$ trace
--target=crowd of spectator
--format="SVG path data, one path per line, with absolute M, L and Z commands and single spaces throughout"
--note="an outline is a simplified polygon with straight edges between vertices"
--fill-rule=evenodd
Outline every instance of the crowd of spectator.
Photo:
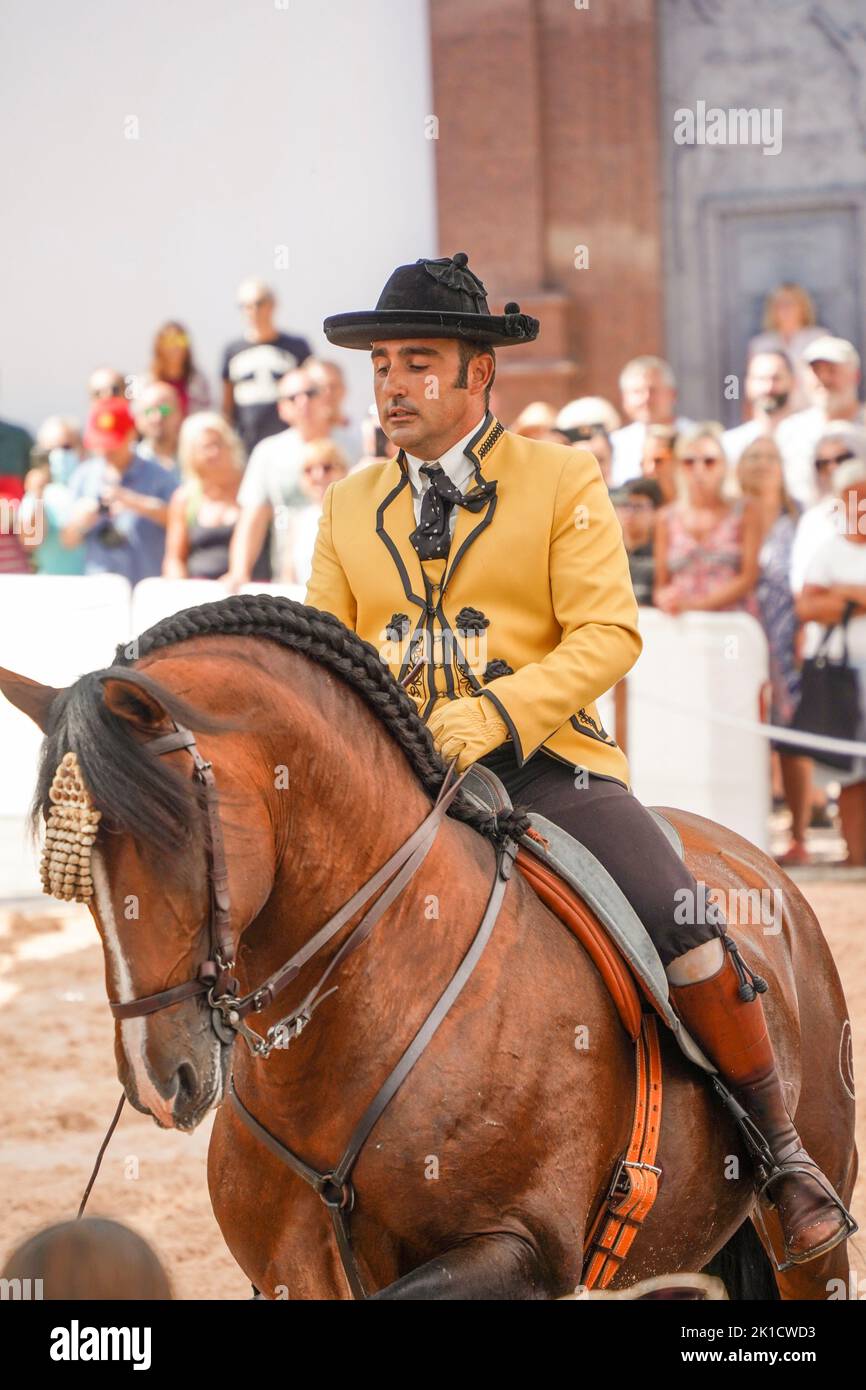
M 744 611 L 758 619 L 766 635 L 769 653 L 768 722 L 784 730 L 792 725 L 800 700 L 802 662 L 814 657 L 823 641 L 831 661 L 846 658 L 859 684 L 860 723 L 850 736 L 866 741 L 866 413 L 860 399 L 861 363 L 854 345 L 816 324 L 812 302 L 803 287 L 785 284 L 768 296 L 763 333 L 751 340 L 744 378 L 745 420 L 728 430 L 716 421 L 695 421 L 678 414 L 676 382 L 669 364 L 654 356 L 637 357 L 625 365 L 620 376 L 621 413 L 610 401 L 585 397 L 557 411 L 545 402 L 530 403 L 511 427 L 526 435 L 589 447 L 598 460 L 621 521 L 637 601 L 668 613 Z M 849 767 L 829 770 L 780 737 L 773 742 L 777 799 L 790 809 L 791 842 L 780 858 L 787 864 L 808 863 L 807 829 L 826 822 L 826 786 L 837 785 L 841 827 L 851 865 L 866 866 L 866 758 L 852 755 Z
M 769 723 L 789 727 L 799 701 L 802 661 L 815 653 L 830 628 L 830 657 L 847 652 L 866 709 L 866 421 L 860 397 L 860 358 L 854 346 L 816 323 L 812 302 L 803 287 L 784 284 L 768 296 L 763 330 L 750 344 L 743 382 L 744 419 L 732 429 L 679 414 L 674 371 L 660 357 L 636 356 L 620 372 L 618 404 L 588 395 L 559 408 L 548 402 L 530 402 L 509 425 L 517 433 L 593 451 L 619 516 L 638 602 L 674 615 L 695 611 L 745 611 L 762 624 L 770 653 Z M 337 363 L 314 358 L 308 340 L 277 327 L 275 293 L 259 280 L 248 280 L 237 291 L 245 329 L 223 352 L 218 410 L 182 323 L 166 321 L 155 334 L 147 370 L 132 378 L 110 366 L 91 372 L 86 425 L 56 415 L 43 422 L 34 441 L 24 428 L 0 421 L 0 504 L 15 523 L 0 525 L 0 573 L 121 574 L 133 584 L 154 575 L 219 579 L 231 588 L 267 579 L 304 585 L 309 575 L 322 499 L 331 481 L 393 453 L 372 411 L 362 422 L 348 418 L 346 383 Z M 826 774 L 795 747 L 778 740 L 773 749 L 778 791 L 791 812 L 791 840 L 784 862 L 808 862 L 807 827 L 824 816 Z M 853 758 L 850 769 L 833 771 L 849 864 L 866 865 L 866 758 Z

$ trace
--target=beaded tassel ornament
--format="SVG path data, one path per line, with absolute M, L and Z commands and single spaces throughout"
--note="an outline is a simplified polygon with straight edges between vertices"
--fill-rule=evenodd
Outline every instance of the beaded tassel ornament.
M 65 754 L 54 776 L 49 793 L 51 805 L 46 827 L 44 847 L 41 860 L 42 889 L 48 894 L 67 901 L 87 902 L 92 896 L 91 852 L 102 813 L 93 808 L 75 753 L 70 751 Z

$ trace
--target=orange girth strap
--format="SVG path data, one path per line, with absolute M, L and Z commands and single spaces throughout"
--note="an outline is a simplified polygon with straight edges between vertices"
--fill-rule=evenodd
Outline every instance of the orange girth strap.
M 661 1170 L 655 1164 L 660 1132 L 662 1101 L 662 1074 L 656 1015 L 647 1013 L 643 1015 L 640 1034 L 636 1042 L 636 1102 L 631 1137 L 625 1157 L 617 1166 L 613 1179 L 587 1239 L 584 1255 L 583 1285 L 588 1289 L 606 1288 L 620 1269 L 633 1242 L 655 1201 Z
M 515 864 L 543 902 L 578 939 L 597 967 L 619 1013 L 624 1028 L 636 1046 L 635 1110 L 631 1136 L 625 1157 L 618 1162 L 608 1191 L 588 1236 L 584 1253 L 583 1284 L 589 1288 L 605 1288 L 615 1276 L 656 1198 L 660 1169 L 655 1165 L 662 1112 L 662 1070 L 655 1013 L 643 1013 L 636 979 L 621 953 L 590 909 L 555 871 L 524 848 L 519 849 Z

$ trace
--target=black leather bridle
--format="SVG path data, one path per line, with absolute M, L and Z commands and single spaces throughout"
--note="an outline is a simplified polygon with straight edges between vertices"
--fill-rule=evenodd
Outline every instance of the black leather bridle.
M 316 1007 L 334 988 L 322 994 L 323 986 L 344 961 L 367 940 L 373 928 L 427 857 L 445 816 L 469 769 L 453 779 L 456 759 L 451 761 L 434 805 L 423 821 L 389 858 L 311 938 L 257 988 L 239 998 L 234 963 L 228 874 L 219 811 L 219 797 L 211 763 L 201 757 L 192 731 L 176 723 L 174 731 L 148 741 L 151 753 L 162 755 L 183 749 L 190 754 L 206 817 L 209 894 L 209 951 L 194 979 L 127 1002 L 109 1001 L 114 1017 L 121 1020 L 149 1015 L 203 993 L 207 994 L 214 1029 L 223 1043 L 232 1043 L 237 1035 L 243 1036 L 254 1056 L 267 1057 L 275 1048 L 285 1048 L 306 1028 Z M 259 1140 L 316 1191 L 330 1213 L 338 1248 L 351 1295 L 358 1300 L 368 1296 L 352 1243 L 349 1217 L 356 1199 L 350 1176 L 369 1134 L 430 1041 L 471 976 L 495 925 L 518 849 L 516 841 L 507 835 L 497 845 L 495 874 L 482 918 L 471 944 L 444 991 L 359 1120 L 338 1163 L 327 1173 L 315 1169 L 268 1131 L 242 1103 L 231 1076 L 227 1094 L 235 1113 Z M 262 1012 L 372 897 L 373 901 L 299 1005 L 260 1035 L 246 1024 L 247 1016 Z M 81 1216 L 108 1141 L 122 1109 L 122 1096 L 78 1212 Z
M 199 788 L 206 820 L 209 894 L 209 953 L 194 979 L 125 1003 L 109 1001 L 112 1014 L 120 1020 L 147 1015 L 205 992 L 217 998 L 230 997 L 237 991 L 238 983 L 232 974 L 234 948 L 231 931 L 231 911 L 226 860 L 219 811 L 219 800 L 212 764 L 201 757 L 192 731 L 176 723 L 174 732 L 159 736 L 148 741 L 149 750 L 158 756 L 182 749 L 190 753 L 193 763 L 193 778 Z

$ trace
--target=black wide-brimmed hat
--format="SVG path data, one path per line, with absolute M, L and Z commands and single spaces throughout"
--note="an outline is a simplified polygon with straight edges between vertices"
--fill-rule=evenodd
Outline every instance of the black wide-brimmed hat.
M 539 331 L 539 320 L 521 312 L 518 303 L 506 303 L 504 315 L 490 315 L 484 284 L 469 268 L 467 253 L 459 252 L 452 257 L 434 260 L 424 259 L 397 268 L 386 283 L 375 309 L 334 315 L 325 319 L 323 327 L 326 338 L 334 345 L 369 350 L 375 340 L 410 338 L 458 338 L 482 340 L 497 348 L 535 340 Z

